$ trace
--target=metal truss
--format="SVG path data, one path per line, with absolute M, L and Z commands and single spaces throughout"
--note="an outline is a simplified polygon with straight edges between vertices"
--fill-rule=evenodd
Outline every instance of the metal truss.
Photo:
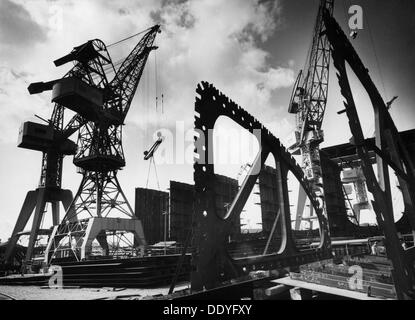
M 160 27 L 156 25 L 149 30 L 125 60 L 117 73 L 105 44 L 99 39 L 91 40 L 75 48 L 68 54 L 54 62 L 57 67 L 73 61 L 75 65 L 60 79 L 47 82 L 39 82 L 31 84 L 28 89 L 31 94 L 53 89 L 61 81 L 73 81 L 87 84 L 83 87 L 87 92 L 89 88 L 98 95 L 103 94 L 103 105 L 76 105 L 58 93 L 61 87 L 57 86 L 57 92 L 54 96 L 55 105 L 49 125 L 53 128 L 53 142 L 43 150 L 41 174 L 39 188 L 28 193 L 12 235 L 7 251 L 6 260 L 11 257 L 18 239 L 18 235 L 24 228 L 34 208 L 36 209 L 26 257 L 26 261 L 30 260 L 44 212 L 46 202 L 52 202 L 53 223 L 56 227 L 60 222 L 58 202 L 62 201 L 67 212 L 63 223 L 76 222 L 85 213 L 90 217 L 106 217 L 115 212 L 129 218 L 135 216 L 122 191 L 116 176 L 118 170 L 126 165 L 122 145 L 122 127 L 141 76 L 149 54 L 154 48 L 152 44 Z M 63 156 L 74 153 L 74 164 L 81 168 L 83 180 L 74 200 L 70 191 L 61 189 Z M 64 107 L 74 110 L 76 114 L 64 128 L 63 124 Z M 77 151 L 67 137 L 79 130 Z M 141 225 L 136 225 L 136 221 L 132 221 L 141 243 L 145 243 Z M 54 235 L 61 239 L 65 234 L 64 228 L 55 228 Z M 110 83 L 107 74 L 113 72 L 115 76 Z M 55 233 L 62 230 L 63 234 Z M 57 242 L 51 239 L 51 243 Z
M 51 238 L 46 249 L 46 261 L 51 261 L 55 258 L 58 257 L 62 259 L 67 258 L 74 258 L 78 261 L 82 260 L 81 259 L 81 248 L 83 240 L 85 236 L 88 225 L 89 220 L 89 219 L 72 222 L 68 222 L 62 223 L 57 227 L 53 231 Z M 53 252 L 49 258 L 49 253 L 52 248 Z
M 122 126 L 110 126 L 102 128 L 99 123 L 92 122 L 88 122 L 79 130 L 78 143 L 78 150 L 74 158 L 74 164 L 82 169 L 90 171 L 101 171 L 116 170 L 125 166 L 125 159 L 121 141 L 122 141 Z
M 81 261 L 91 256 L 109 256 L 113 257 L 132 256 L 138 256 L 142 254 L 142 250 L 135 245 L 133 238 L 133 232 L 129 231 L 120 231 L 116 230 L 110 231 L 101 230 L 97 236 L 89 237 L 91 226 L 95 223 L 89 219 L 80 220 L 72 222 L 68 221 L 55 228 L 52 234 L 52 241 L 49 242 L 46 251 L 45 262 L 49 264 L 56 259 L 76 259 L 76 261 Z M 99 244 L 100 250 L 96 251 L 92 244 L 95 238 Z M 125 235 L 131 234 L 130 238 Z
M 74 48 L 70 58 L 76 59 L 79 67 L 72 71 L 71 76 L 86 83 L 90 86 L 103 92 L 103 105 L 92 107 L 88 109 L 79 106 L 74 108 L 83 119 L 74 118 L 72 124 L 68 127 L 69 131 L 79 123 L 83 123 L 78 136 L 78 150 L 74 157 L 74 163 L 83 175 L 82 181 L 72 204 L 60 226 L 54 230 L 53 238 L 47 252 L 53 251 L 52 257 L 57 257 L 58 252 L 65 242 L 67 246 L 71 243 L 72 231 L 66 232 L 67 224 L 75 228 L 80 223 L 81 219 L 90 218 L 93 225 L 87 232 L 81 227 L 77 228 L 76 248 L 82 247 L 80 255 L 81 259 L 85 259 L 88 255 L 93 235 L 97 236 L 97 239 L 108 255 L 107 233 L 111 233 L 128 230 L 135 233 L 137 245 L 144 245 L 145 241 L 141 223 L 136 217 L 122 190 L 117 178 L 117 171 L 126 165 L 122 144 L 122 127 L 140 79 L 149 54 L 156 47 L 152 46 L 160 26 L 153 26 L 145 35 L 135 47 L 116 72 L 104 43 L 99 40 L 90 41 L 81 46 Z M 106 72 L 110 71 L 115 73 L 113 80 L 109 83 Z M 94 234 L 90 229 L 97 226 L 102 228 L 98 234 Z M 107 222 L 97 223 L 94 218 L 109 218 Z M 119 218 L 121 223 L 117 226 L 113 225 L 113 217 Z M 122 217 L 132 221 L 121 221 Z M 78 258 L 80 254 L 74 254 Z
M 319 6 L 316 22 L 314 27 L 313 38 L 309 56 L 307 57 L 308 69 L 304 75 L 301 71 L 295 84 L 292 98 L 290 104 L 289 112 L 295 112 L 297 125 L 297 142 L 296 147 L 298 147 L 302 157 L 302 166 L 307 178 L 312 184 L 314 191 L 319 194 L 320 198 L 324 201 L 324 195 L 321 162 L 319 146 L 324 139 L 323 131 L 321 129 L 327 104 L 329 77 L 330 57 L 330 53 L 328 41 L 325 31 L 325 26 L 323 22 L 323 10 L 327 10 L 332 15 L 334 7 L 334 0 L 321 0 Z M 303 212 L 305 196 L 304 192 L 300 188 L 298 197 L 299 201 L 297 207 L 296 230 L 298 230 L 303 218 Z M 299 86 L 301 80 L 303 83 Z
M 201 82 L 196 89 L 197 95 L 195 106 L 195 151 L 194 176 L 196 200 L 195 206 L 193 246 L 197 249 L 192 258 L 193 271 L 191 277 L 192 290 L 198 290 L 214 288 L 224 281 L 246 274 L 251 270 L 262 268 L 269 270 L 275 268 L 293 266 L 331 256 L 329 234 L 327 218 L 322 208 L 322 201 L 314 193 L 301 168 L 277 138 L 270 133 L 259 121 L 216 89 L 213 85 L 206 82 Z M 232 220 L 240 215 L 252 189 L 264 165 L 269 154 L 275 159 L 276 167 L 277 196 L 279 204 L 279 213 L 275 212 L 275 218 L 278 223 L 278 227 L 274 228 L 281 238 L 279 249 L 277 253 L 248 258 L 232 259 L 226 249 L 226 243 L 232 227 Z M 230 206 L 225 216 L 221 216 L 216 212 L 214 189 L 216 182 L 213 159 L 213 130 L 216 120 L 221 116 L 226 116 L 233 120 L 243 128 L 256 135 L 260 146 L 260 150 L 251 168 L 236 197 Z M 289 170 L 296 177 L 310 199 L 319 220 L 321 241 L 318 248 L 301 252 L 296 247 L 292 237 L 291 219 L 288 194 L 287 177 Z
M 93 217 L 134 217 L 134 212 L 123 192 L 114 171 L 107 172 L 85 172 L 80 186 L 72 204 L 73 210 L 66 215 L 63 222 L 70 221 L 74 221 L 74 219 L 83 219 Z
M 107 102 L 105 109 L 107 109 L 118 114 L 120 118 L 120 124 L 123 123 L 128 112 L 133 98 L 144 69 L 149 53 L 153 50 L 157 49 L 157 47 L 153 46 L 157 33 L 161 32 L 159 25 L 155 25 L 149 29 L 149 30 L 143 37 L 124 61 L 111 82 L 110 87 L 114 94 L 114 99 Z
M 332 48 L 332 54 L 342 95 L 346 99 L 345 106 L 345 111 L 349 120 L 349 124 L 367 183 L 368 190 L 373 194 L 374 200 L 372 204 L 376 214 L 378 225 L 385 235 L 385 244 L 388 258 L 392 261 L 393 269 L 393 276 L 397 293 L 398 299 L 415 299 L 415 272 L 414 268 L 415 254 L 415 247 L 406 250 L 402 248 L 397 232 L 393 214 L 393 210 L 390 192 L 389 172 L 388 165 L 393 169 L 398 177 L 405 204 L 405 214 L 413 232 L 415 231 L 415 213 L 414 209 L 415 199 L 415 170 L 407 150 L 399 135 L 398 131 L 379 92 L 372 80 L 366 68 L 348 39 L 334 18 L 326 11 L 324 15 L 324 22 L 327 28 L 327 35 Z M 372 145 L 365 140 L 351 90 L 346 67 L 346 63 L 348 64 L 365 89 L 369 96 L 375 113 L 376 143 Z M 369 154 L 370 151 L 374 151 L 377 158 L 378 180 L 374 172 Z
M 330 55 L 330 50 L 328 50 L 328 40 L 325 34 L 325 26 L 322 20 L 323 18 L 323 10 L 328 10 L 332 15 L 334 6 L 334 0 L 323 0 L 320 5 L 316 23 L 313 35 L 313 40 L 310 55 L 309 68 L 305 77 L 304 84 L 305 82 L 304 91 L 307 93 L 305 99 L 308 101 L 304 103 L 305 108 L 302 109 L 301 118 L 301 123 L 306 126 L 305 131 L 314 130 L 320 130 L 324 117 L 327 102 L 329 75 Z
M 55 104 L 49 123 L 49 127 L 52 128 L 54 140 L 50 145 L 43 150 L 42 155 L 41 171 L 38 188 L 28 192 L 20 212 L 6 250 L 5 259 L 6 264 L 13 257 L 20 234 L 27 224 L 34 210 L 33 220 L 27 249 L 24 263 L 28 263 L 31 259 L 37 242 L 42 221 L 46 212 L 45 208 L 47 203 L 51 203 L 52 211 L 52 221 L 54 226 L 60 223 L 60 212 L 59 204 L 61 201 L 65 209 L 69 209 L 69 205 L 73 199 L 72 191 L 61 189 L 62 181 L 62 173 L 63 159 L 65 155 L 75 153 L 74 144 L 70 145 L 66 135 L 63 134 L 64 111 L 64 107 L 58 104 Z
M 115 171 L 103 172 L 94 172 L 88 171 L 84 172 L 82 181 L 77 193 L 68 211 L 61 224 L 54 231 L 51 237 L 52 240 L 46 251 L 53 250 L 52 259 L 56 257 L 62 258 L 66 255 L 62 251 L 68 251 L 68 247 L 75 248 L 72 252 L 79 261 L 81 254 L 80 248 L 86 240 L 84 238 L 89 219 L 94 217 L 105 218 L 116 218 L 118 219 L 127 217 L 135 220 L 134 212 L 123 192 L 117 178 Z M 107 256 L 108 253 L 107 232 L 102 229 L 97 239 Z M 75 240 L 75 246 L 71 245 Z

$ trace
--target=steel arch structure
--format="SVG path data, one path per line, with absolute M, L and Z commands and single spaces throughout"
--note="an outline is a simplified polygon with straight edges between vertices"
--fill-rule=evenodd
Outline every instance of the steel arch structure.
M 275 268 L 299 265 L 331 256 L 329 231 L 327 218 L 323 210 L 322 200 L 314 193 L 309 181 L 304 177 L 303 171 L 280 141 L 255 118 L 223 94 L 212 85 L 206 82 L 201 82 L 196 89 L 198 96 L 195 103 L 195 149 L 194 176 L 196 200 L 193 225 L 194 233 L 192 241 L 195 251 L 192 261 L 192 272 L 191 276 L 192 290 L 197 291 L 216 287 L 223 281 L 242 276 L 251 270 L 258 268 Z M 226 249 L 226 240 L 231 228 L 232 219 L 240 215 L 252 189 L 264 165 L 268 155 L 273 155 L 276 165 L 276 173 L 275 178 L 277 182 L 279 209 L 275 214 L 279 224 L 278 228 L 281 233 L 282 239 L 278 252 L 274 254 L 232 260 Z M 215 183 L 215 173 L 213 159 L 213 129 L 216 121 L 221 115 L 230 118 L 243 128 L 254 134 L 258 140 L 260 146 L 260 150 L 251 168 L 236 197 L 228 210 L 226 215 L 221 217 L 217 213 L 215 207 L 215 198 L 213 190 Z M 288 193 L 287 178 L 289 170 L 297 178 L 311 200 L 320 224 L 320 244 L 318 248 L 300 252 L 296 247 L 292 238 L 292 232 Z
M 331 17 L 329 12 L 325 11 L 323 17 L 327 32 L 327 36 L 330 43 L 334 66 L 337 70 L 337 76 L 342 95 L 345 99 L 344 105 L 345 109 L 339 113 L 345 112 L 349 120 L 349 124 L 358 155 L 362 162 L 362 167 L 367 183 L 368 191 L 373 194 L 374 200 L 372 202 L 379 228 L 384 233 L 387 256 L 392 262 L 393 268 L 393 275 L 398 299 L 414 299 L 415 295 L 415 247 L 403 249 L 398 236 L 397 227 L 394 220 L 391 196 L 388 165 L 394 170 L 398 178 L 405 205 L 404 215 L 413 233 L 415 234 L 415 167 L 408 152 L 390 115 L 387 107 L 369 74 L 369 70 L 365 66 L 350 42 L 335 19 Z M 366 91 L 373 107 L 375 118 L 375 144 L 371 143 L 365 140 L 349 80 L 347 69 L 347 63 Z M 377 173 L 377 179 L 370 160 L 369 151 L 374 151 L 376 155 Z

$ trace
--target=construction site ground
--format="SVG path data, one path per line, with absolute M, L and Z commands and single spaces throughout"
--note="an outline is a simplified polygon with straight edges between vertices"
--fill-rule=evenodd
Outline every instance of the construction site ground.
M 136 289 L 132 288 L 114 288 L 110 287 L 100 288 L 79 288 L 75 287 L 65 288 L 53 288 L 34 286 L 16 286 L 2 285 L 0 288 L 0 297 L 4 299 L 27 300 L 85 300 L 108 299 L 127 299 L 140 300 L 146 297 L 157 295 L 166 295 L 169 290 L 169 284 L 163 287 L 155 288 Z M 188 288 L 188 283 L 181 283 L 176 286 L 175 292 L 181 290 Z

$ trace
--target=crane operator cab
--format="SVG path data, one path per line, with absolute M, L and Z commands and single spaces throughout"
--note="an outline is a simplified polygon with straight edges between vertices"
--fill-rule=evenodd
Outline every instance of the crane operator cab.
M 52 98 L 52 102 L 58 103 L 79 114 L 85 118 L 93 121 L 95 116 L 101 110 L 104 102 L 104 97 L 103 90 L 94 87 L 75 77 L 69 77 L 67 78 L 63 78 L 53 85 Z

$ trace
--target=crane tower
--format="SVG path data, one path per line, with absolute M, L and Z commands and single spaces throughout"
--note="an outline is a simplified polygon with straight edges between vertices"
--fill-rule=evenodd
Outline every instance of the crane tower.
M 123 192 L 117 177 L 117 172 L 125 166 L 125 160 L 122 144 L 122 128 L 151 50 L 158 49 L 153 45 L 157 33 L 160 32 L 160 26 L 156 25 L 146 30 L 145 34 L 116 71 L 105 44 L 99 39 L 91 40 L 73 49 L 70 53 L 54 62 L 57 67 L 72 61 L 75 66 L 63 78 L 45 83 L 35 83 L 28 87 L 32 94 L 52 89 L 52 100 L 55 104 L 74 111 L 76 115 L 71 127 L 78 131 L 77 149 L 73 161 L 82 175 L 81 184 L 61 223 L 54 227 L 45 253 L 45 261 L 49 262 L 51 258 L 74 257 L 78 260 L 87 258 L 91 251 L 92 243 L 96 238 L 107 255 L 110 249 L 107 242 L 107 234 L 130 232 L 134 234 L 136 245 L 145 245 L 145 239 L 141 223 L 136 217 Z M 113 72 L 114 76 L 110 82 L 109 75 Z
M 302 166 L 307 178 L 311 183 L 314 190 L 324 204 L 324 195 L 322 185 L 322 174 L 320 162 L 319 146 L 325 138 L 321 129 L 327 102 L 330 58 L 330 46 L 325 31 L 325 26 L 323 20 L 323 13 L 326 8 L 332 16 L 334 7 L 334 0 L 320 0 L 318 12 L 313 34 L 313 40 L 305 71 L 300 71 L 295 84 L 288 111 L 296 115 L 296 142 L 291 148 L 295 154 L 301 154 L 302 158 Z M 306 197 L 304 190 L 300 188 L 295 227 L 297 231 L 300 227 Z

